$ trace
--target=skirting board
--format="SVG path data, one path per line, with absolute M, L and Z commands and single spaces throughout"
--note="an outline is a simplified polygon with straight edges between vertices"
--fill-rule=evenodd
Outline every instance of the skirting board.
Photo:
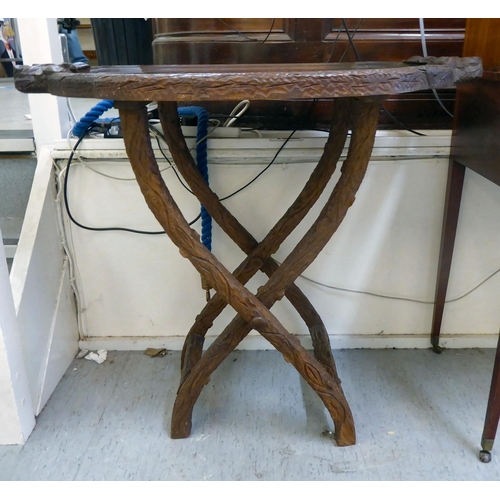
M 331 349 L 426 349 L 431 347 L 429 335 L 407 335 L 387 334 L 377 335 L 360 334 L 356 335 L 330 335 Z M 123 351 L 144 350 L 148 348 L 164 348 L 172 350 L 181 350 L 186 336 L 170 336 L 168 337 L 109 337 L 89 338 L 80 340 L 79 345 L 81 349 L 95 350 L 104 349 L 112 351 Z M 475 348 L 495 348 L 497 344 L 498 334 L 442 334 L 440 346 L 446 348 L 454 349 Z M 275 350 L 261 335 L 250 335 L 239 345 L 239 350 Z M 305 349 L 312 349 L 311 338 L 302 334 L 298 337 Z M 205 349 L 215 340 L 215 336 L 208 336 L 205 343 Z

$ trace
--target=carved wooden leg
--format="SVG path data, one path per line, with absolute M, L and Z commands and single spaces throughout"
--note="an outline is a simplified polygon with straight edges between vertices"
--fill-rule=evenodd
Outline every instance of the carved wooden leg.
M 307 325 L 312 339 L 315 356 L 323 364 L 336 380 L 340 383 L 337 373 L 326 328 L 320 316 L 307 298 L 294 283 L 286 287 L 285 295 Z M 194 366 L 201 357 L 206 334 L 216 318 L 228 304 L 216 293 L 196 318 L 194 323 L 189 332 L 183 347 L 181 358 L 181 384 Z M 269 259 L 261 269 L 270 277 L 279 266 L 273 259 Z M 235 272 L 235 276 L 242 284 L 246 284 L 249 278 L 244 279 Z
M 341 170 L 342 174 L 329 199 L 318 218 L 294 249 L 272 276 L 259 293 L 263 295 L 278 287 L 278 283 L 288 282 L 287 277 L 292 276 L 296 278 L 308 267 L 330 239 L 339 226 L 355 199 L 355 195 L 364 177 L 372 151 L 378 119 L 379 104 L 375 102 L 366 102 L 356 101 L 352 121 L 352 134 L 348 154 Z
M 123 128 L 125 146 L 140 188 L 149 207 L 174 244 L 178 246 L 183 256 L 188 258 L 201 275 L 238 313 L 253 328 L 257 330 L 277 349 L 281 352 L 287 361 L 291 362 L 322 400 L 334 419 L 338 441 L 342 445 L 353 444 L 355 439 L 352 415 L 338 386 L 321 364 L 310 354 L 302 348 L 299 341 L 287 331 L 261 302 L 235 279 L 232 275 L 204 246 L 199 240 L 199 235 L 189 227 L 170 194 L 160 174 L 149 139 L 146 108 L 141 104 L 114 103 L 120 110 L 120 117 Z
M 300 315 L 306 324 L 311 335 L 315 357 L 319 360 L 336 381 L 340 383 L 331 349 L 329 338 L 326 328 L 321 318 L 307 298 L 294 283 L 287 287 L 285 295 Z M 202 355 L 205 336 L 216 317 L 220 314 L 227 304 L 217 292 L 210 300 L 198 316 L 190 330 L 182 351 L 181 360 L 181 386 L 192 369 L 200 359 Z M 279 266 L 270 258 L 266 263 L 266 271 L 272 266 L 272 272 L 266 272 L 269 277 Z M 249 279 L 242 279 L 236 272 L 232 274 L 244 285 Z
M 267 258 L 278 249 L 280 245 L 304 217 L 320 196 L 336 167 L 347 136 L 349 114 L 352 103 L 350 99 L 337 99 L 335 105 L 335 114 L 323 156 L 299 196 L 260 244 L 233 218 L 228 215 L 216 196 L 201 179 L 188 152 L 178 123 L 176 106 L 172 103 L 159 103 L 160 118 L 169 148 L 179 169 L 196 195 L 205 200 L 207 209 L 219 224 L 249 256 L 243 262 L 233 273 L 243 285 L 260 269 L 270 277 L 277 267 L 276 261 Z M 306 323 L 312 335 L 315 353 L 336 378 L 336 371 L 326 329 L 319 316 L 307 299 L 295 285 L 291 285 L 285 293 Z M 226 305 L 216 294 L 210 301 L 197 318 L 186 339 L 182 355 L 182 381 L 201 356 L 205 334 Z
M 355 444 L 355 432 L 352 414 L 341 389 L 335 380 L 318 360 L 301 346 L 297 338 L 287 332 L 272 333 L 265 330 L 263 324 L 258 320 L 251 323 L 251 328 L 257 329 L 283 356 L 286 361 L 291 363 L 319 396 L 332 417 L 335 425 L 335 438 L 339 446 L 347 446 Z M 210 376 L 225 358 L 232 352 L 248 333 L 245 322 L 239 318 L 231 323 L 206 351 L 187 377 L 181 386 L 173 408 L 171 434 L 173 438 L 183 438 L 189 436 L 191 431 L 192 413 L 195 404 L 204 386 L 209 382 Z M 243 328 L 236 327 L 243 323 Z
M 293 283 L 285 287 L 285 296 L 297 311 L 307 326 L 312 340 L 313 351 L 316 358 L 332 376 L 339 385 L 342 382 L 338 376 L 336 367 L 327 330 L 319 314 L 302 291 Z M 273 267 L 272 273 L 266 272 L 267 276 L 271 277 L 278 268 L 278 265 L 270 259 L 266 262 L 266 266 L 272 261 Z
M 481 442 L 482 449 L 480 453 L 480 461 L 487 463 L 491 461 L 491 452 L 492 451 L 500 417 L 500 335 L 499 335 L 490 390 L 483 432 Z
M 317 220 L 282 265 L 272 276 L 266 285 L 260 289 L 257 297 L 266 307 L 271 307 L 274 302 L 282 297 L 288 281 L 293 280 L 313 261 L 341 223 L 354 199 L 357 190 L 364 176 L 373 145 L 378 116 L 378 103 L 358 103 L 359 108 L 354 118 L 352 138 L 348 156 L 342 168 L 342 175 L 331 196 Z M 236 317 L 195 366 L 179 389 L 173 413 L 172 430 L 181 437 L 190 432 L 192 410 L 204 384 L 208 382 L 210 374 L 240 342 L 255 325 L 246 323 L 244 318 Z M 264 337 L 272 342 L 272 334 L 259 330 Z M 287 360 L 287 356 L 280 346 L 275 346 Z M 337 422 L 333 416 L 337 430 Z M 290 341 L 288 333 L 286 340 Z M 343 441 L 337 437 L 339 443 Z
M 305 300 L 309 300 L 301 293 L 298 297 L 296 294 L 297 287 L 292 286 L 288 286 L 285 295 L 297 311 L 302 311 L 301 317 L 308 327 L 311 336 L 314 354 L 316 358 L 340 386 L 341 381 L 338 375 L 327 330 L 320 316 L 312 306 L 306 309 L 301 307 L 301 303 Z

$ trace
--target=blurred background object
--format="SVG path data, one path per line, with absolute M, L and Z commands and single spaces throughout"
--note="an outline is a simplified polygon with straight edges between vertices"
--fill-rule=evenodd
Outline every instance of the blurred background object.
M 0 57 L 1 67 L 6 77 L 12 77 L 14 68 L 19 64 L 22 64 L 22 60 L 16 39 L 16 33 L 13 27 L 13 21 L 9 18 L 0 18 Z

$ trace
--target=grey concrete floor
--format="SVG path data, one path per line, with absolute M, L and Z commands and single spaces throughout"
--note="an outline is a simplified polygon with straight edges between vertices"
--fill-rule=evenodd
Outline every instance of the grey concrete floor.
M 500 479 L 500 446 L 488 465 L 477 459 L 494 356 L 493 350 L 448 350 L 439 356 L 428 350 L 343 350 L 334 352 L 345 392 L 354 414 L 357 431 L 357 445 L 340 448 L 323 432 L 333 427 L 319 399 L 293 368 L 274 351 L 238 351 L 228 358 L 214 374 L 202 393 L 194 411 L 192 435 L 187 439 L 173 440 L 169 437 L 170 415 L 179 378 L 180 354 L 174 351 L 163 358 L 150 358 L 140 352 L 110 352 L 102 366 L 88 360 L 75 360 L 38 418 L 37 426 L 25 446 L 0 447 L 0 480 L 116 480 L 317 481 L 407 481 L 496 481 Z

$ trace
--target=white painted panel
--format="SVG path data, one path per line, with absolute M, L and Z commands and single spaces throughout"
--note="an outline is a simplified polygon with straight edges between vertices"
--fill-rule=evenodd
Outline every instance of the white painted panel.
M 0 139 L 0 153 L 29 152 L 34 152 L 34 146 L 33 139 L 25 138 L 10 138 L 8 139 Z
M 432 300 L 437 258 L 447 164 L 446 160 L 421 160 L 423 161 L 372 162 L 364 184 L 344 224 L 318 259 L 304 274 L 328 284 Z M 125 233 L 102 233 L 85 231 L 69 225 L 84 299 L 84 337 L 177 336 L 186 333 L 204 302 L 204 293 L 200 288 L 198 274 L 165 236 L 147 236 Z M 377 334 L 381 332 L 405 334 L 426 333 L 429 328 L 433 307 L 409 302 L 397 302 L 331 291 L 300 280 L 301 286 L 324 317 L 331 334 Z M 82 223 L 93 227 L 120 226 L 148 230 L 160 229 L 147 208 L 135 182 L 118 181 L 95 174 L 76 162 L 70 173 L 69 194 L 73 215 Z M 294 199 L 312 170 L 313 164 L 280 166 L 271 169 L 255 184 L 225 203 L 257 239 L 261 239 Z M 233 168 L 211 165 L 211 185 L 222 197 L 243 185 L 260 171 L 261 167 Z M 231 270 L 237 266 L 243 254 L 215 224 L 213 251 Z M 170 170 L 165 170 L 164 175 L 183 211 L 192 219 L 197 213 L 197 203 L 181 186 Z M 306 333 L 302 322 L 285 300 L 272 309 L 289 329 L 300 334 Z M 126 162 L 108 162 L 91 165 L 103 173 L 125 178 L 134 176 Z M 320 210 L 318 206 L 276 255 L 281 261 Z M 235 314 L 229 308 L 214 328 L 221 328 Z M 264 277 L 256 276 L 248 286 L 253 290 L 264 282 Z
M 0 246 L 0 403 L 0 445 L 17 444 L 24 444 L 35 425 L 34 416 L 24 361 L 22 354 L 9 278 L 3 246 Z M 2 236 L 0 231 L 0 241 Z
M 27 371 L 33 398 L 33 405 L 36 409 L 42 386 L 46 364 L 46 358 L 50 342 L 52 324 L 58 298 L 59 286 L 62 271 L 63 257 L 53 211 L 51 190 L 47 189 L 39 223 L 33 245 L 31 257 L 27 270 L 23 293 L 18 305 L 17 312 L 18 321 L 24 357 L 27 361 Z M 19 249 L 23 246 L 20 240 Z
M 432 134 L 424 138 L 390 137 L 387 132 L 380 137 L 367 173 L 356 200 L 339 230 L 304 275 L 327 285 L 431 302 L 434 296 L 448 162 L 447 155 L 449 134 Z M 103 345 L 121 345 L 129 337 L 136 345 L 165 339 L 169 346 L 176 349 L 204 304 L 204 296 L 197 273 L 165 236 L 147 236 L 116 232 L 98 233 L 79 229 L 65 220 L 76 263 L 76 284 L 83 297 L 81 307 L 83 345 L 99 346 L 97 339 L 103 339 Z M 401 300 L 387 299 L 326 288 L 299 278 L 298 283 L 323 317 L 334 344 L 338 347 L 386 347 L 392 340 L 396 346 L 427 347 L 434 305 Z M 136 185 L 128 162 L 119 160 L 116 155 L 122 154 L 115 143 L 107 152 L 106 141 L 90 140 L 84 154 L 111 155 L 114 159 L 88 163 L 107 178 L 85 167 L 85 161 L 72 167 L 69 185 L 70 204 L 76 218 L 84 224 L 97 227 L 118 226 L 149 230 L 159 230 Z M 277 163 L 247 189 L 224 203 L 257 239 L 262 239 L 298 194 L 314 167 L 312 162 L 298 163 Z M 468 215 L 461 219 L 463 239 L 456 242 L 465 259 L 471 254 L 467 247 L 476 245 L 475 261 L 483 264 L 454 265 L 462 281 L 451 280 L 449 297 L 456 297 L 471 288 L 500 264 L 494 257 L 494 245 L 474 244 L 491 231 L 500 236 L 495 208 L 500 202 L 500 192 L 471 183 L 467 177 L 463 209 Z M 446 306 L 446 312 L 458 308 L 465 321 L 458 315 L 445 313 L 444 341 L 450 347 L 494 346 L 498 325 L 495 296 L 499 280 L 495 277 L 482 287 L 481 300 L 477 300 L 479 290 L 459 302 Z M 234 164 L 210 163 L 210 185 L 221 198 L 242 186 L 262 170 L 264 164 L 245 164 L 246 155 L 251 155 L 253 145 L 257 155 L 270 147 L 268 139 L 223 139 L 212 139 L 211 158 L 234 158 Z M 232 271 L 245 256 L 214 223 L 213 252 Z M 197 201 L 183 189 L 165 162 L 160 162 L 166 182 L 189 221 L 198 213 Z M 277 260 L 282 261 L 318 214 L 340 173 L 338 171 L 318 204 L 276 254 Z M 284 299 L 272 309 L 289 330 L 305 338 L 308 332 L 294 309 Z M 319 151 L 321 137 L 305 137 L 307 149 L 292 145 L 297 155 Z M 235 313 L 228 307 L 211 329 L 211 335 L 217 335 Z M 250 348 L 266 348 L 266 341 L 248 339 L 244 345 Z M 259 274 L 247 286 L 253 291 L 265 282 L 266 278 Z M 412 147 L 417 158 L 407 158 Z M 52 154 L 64 156 L 62 149 Z M 132 180 L 120 181 L 108 176 Z M 471 239 L 469 235 L 483 231 Z
M 58 302 L 55 309 L 51 331 L 50 345 L 47 352 L 46 368 L 39 398 L 37 403 L 36 414 L 40 413 L 78 351 L 78 333 L 77 324 L 75 320 L 76 314 L 69 278 L 69 272 L 68 261 L 66 260 L 63 267 L 63 271 L 60 282 L 60 288 L 58 294 Z
M 54 176 L 49 148 L 42 148 L 36 170 L 33 185 L 19 242 L 10 277 L 17 316 L 23 356 L 26 363 L 26 369 L 31 391 L 33 407 L 39 412 L 42 394 L 47 398 L 50 391 L 43 386 L 46 381 L 54 388 L 54 374 L 58 373 L 62 375 L 73 357 L 77 341 L 72 334 L 76 328 L 76 317 L 64 310 L 69 304 L 59 296 L 64 289 L 61 285 L 65 266 L 66 258 L 62 248 L 60 231 L 54 203 L 55 194 Z M 67 354 L 64 357 L 50 352 L 55 336 L 59 339 L 58 352 Z M 60 321 L 66 321 L 67 334 L 56 332 L 55 327 L 60 328 Z M 47 366 L 50 359 L 51 367 Z
M 11 259 L 13 259 L 14 258 L 17 247 L 17 245 L 4 245 L 4 249 L 6 258 Z

